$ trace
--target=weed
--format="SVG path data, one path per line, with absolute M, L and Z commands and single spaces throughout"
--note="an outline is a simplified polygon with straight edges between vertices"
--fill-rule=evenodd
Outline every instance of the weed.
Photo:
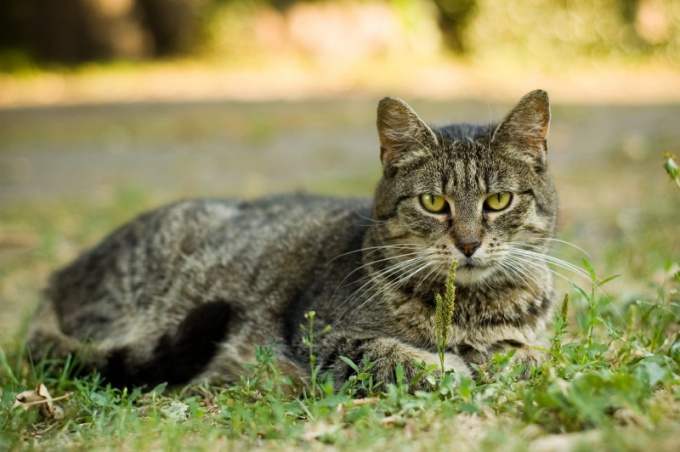
M 355 395 L 374 396 L 381 386 L 381 383 L 375 383 L 373 378 L 372 371 L 377 362 L 365 360 L 358 364 L 354 363 L 351 359 L 345 356 L 340 356 L 340 359 L 354 371 L 354 374 L 350 376 L 347 382 L 343 385 L 339 391 L 342 394 Z
M 310 394 L 307 395 L 314 398 L 321 395 L 322 391 L 321 390 L 322 385 L 319 381 L 321 366 L 316 364 L 317 357 L 314 353 L 314 323 L 316 314 L 315 311 L 309 311 L 304 314 L 304 317 L 307 321 L 307 325 L 301 324 L 300 327 L 303 333 L 302 340 L 304 345 L 308 346 L 309 354 L 310 380 Z M 321 332 L 321 334 L 325 334 L 329 332 L 331 328 L 331 325 L 326 325 Z
M 552 340 L 551 353 L 553 360 L 558 359 L 560 355 L 559 355 L 562 348 L 563 342 L 568 330 L 569 297 L 569 293 L 565 293 L 560 311 L 555 323 L 555 333 Z
M 442 373 L 446 371 L 444 362 L 446 352 L 448 345 L 448 336 L 455 305 L 455 285 L 456 269 L 458 261 L 454 259 L 450 267 L 445 287 L 445 293 L 443 297 L 439 294 L 436 294 L 436 303 L 435 324 L 437 340 L 437 347 Z
M 670 153 L 664 153 L 664 167 L 670 179 L 675 183 L 679 190 L 680 188 L 680 169 L 675 161 L 675 156 Z

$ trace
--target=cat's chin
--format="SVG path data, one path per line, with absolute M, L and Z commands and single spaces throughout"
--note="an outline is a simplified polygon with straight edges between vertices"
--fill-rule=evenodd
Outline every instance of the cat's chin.
M 459 265 L 456 270 L 455 284 L 458 285 L 470 286 L 484 283 L 488 283 L 489 278 L 493 276 L 495 272 L 493 266 L 473 265 Z

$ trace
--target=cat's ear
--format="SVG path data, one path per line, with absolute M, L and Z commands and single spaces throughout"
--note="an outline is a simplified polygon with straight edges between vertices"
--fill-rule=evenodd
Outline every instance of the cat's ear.
M 547 138 L 550 121 L 550 111 L 548 95 L 544 90 L 536 90 L 525 95 L 511 111 L 495 130 L 492 139 L 492 144 L 499 146 L 525 160 L 545 164 L 547 152 Z
M 396 98 L 387 97 L 381 100 L 378 107 L 377 126 L 381 150 L 381 160 L 385 169 L 397 167 L 411 156 L 426 152 L 428 148 L 436 145 L 438 141 L 434 133 L 420 118 L 406 102 Z

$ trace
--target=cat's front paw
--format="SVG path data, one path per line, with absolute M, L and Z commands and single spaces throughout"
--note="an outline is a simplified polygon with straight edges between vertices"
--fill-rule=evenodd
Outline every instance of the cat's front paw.
M 516 365 L 520 365 L 524 368 L 518 376 L 523 379 L 530 378 L 534 370 L 542 365 L 548 358 L 549 353 L 547 351 L 534 347 L 526 345 L 522 345 L 518 347 L 514 347 L 515 351 L 510 360 L 513 369 Z
M 409 384 L 409 391 L 426 390 L 433 390 L 433 379 L 428 377 L 441 375 L 441 363 L 437 354 L 404 343 L 392 338 L 374 338 L 367 341 L 359 348 L 352 350 L 353 355 L 344 355 L 354 362 L 371 362 L 371 372 L 375 381 L 385 384 L 397 382 L 396 373 L 397 366 L 401 367 L 404 382 Z M 444 370 L 453 372 L 457 378 L 464 376 L 468 377 L 473 376 L 470 368 L 463 358 L 453 353 L 446 353 L 444 357 Z M 347 366 L 346 362 L 337 360 L 333 369 L 336 381 L 336 385 L 340 386 L 354 371 Z
M 439 355 L 424 351 L 410 363 L 404 361 L 402 365 L 405 371 L 405 379 L 409 384 L 409 388 L 412 393 L 419 390 L 430 391 L 436 386 L 436 380 L 442 376 L 441 363 Z M 457 382 L 460 377 L 473 377 L 472 371 L 465 360 L 458 355 L 451 353 L 444 354 L 444 371 L 453 373 Z M 419 375 L 421 378 L 414 378 Z M 411 378 L 408 378 L 409 374 Z
M 477 378 L 491 380 L 500 373 L 505 374 L 512 374 L 521 379 L 527 379 L 531 377 L 535 369 L 539 367 L 548 359 L 549 353 L 538 346 L 529 345 L 512 342 L 500 342 L 491 347 L 485 352 L 477 352 L 471 362 L 479 364 L 474 367 Z M 480 359 L 486 354 L 486 359 Z
M 454 373 L 460 376 L 471 377 L 472 373 L 469 367 L 463 358 L 458 355 L 451 353 L 446 353 L 444 356 L 444 367 L 445 371 Z M 438 355 L 434 355 L 438 358 L 436 363 L 440 368 L 441 364 Z

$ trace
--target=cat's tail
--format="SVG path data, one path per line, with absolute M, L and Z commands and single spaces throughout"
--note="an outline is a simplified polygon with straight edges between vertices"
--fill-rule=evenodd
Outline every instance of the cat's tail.
M 30 325 L 28 344 L 34 362 L 44 359 L 64 360 L 71 356 L 80 374 L 98 371 L 113 387 L 138 386 L 152 387 L 161 383 L 182 384 L 201 374 L 215 354 L 228 332 L 228 325 L 233 313 L 230 304 L 221 300 L 201 304 L 188 311 L 180 323 L 168 329 L 160 337 L 138 336 L 134 341 L 126 343 L 117 341 L 113 337 L 103 342 L 83 341 L 64 333 L 60 326 L 59 317 L 52 300 L 48 298 L 41 303 L 34 315 Z
M 139 354 L 140 344 L 121 345 L 108 352 L 105 366 L 101 368 L 102 375 L 114 386 L 141 386 L 152 387 L 161 383 L 173 385 L 186 383 L 199 376 L 216 354 L 229 333 L 229 324 L 235 314 L 229 302 L 218 300 L 203 303 L 189 310 L 179 324 L 165 332 L 158 338 L 146 338 L 147 352 Z
M 31 320 L 28 332 L 28 347 L 34 363 L 47 358 L 59 360 L 63 360 L 71 356 L 88 371 L 101 367 L 106 361 L 106 353 L 90 344 L 85 343 L 73 337 L 63 333 L 53 301 L 47 298 L 40 303 Z

